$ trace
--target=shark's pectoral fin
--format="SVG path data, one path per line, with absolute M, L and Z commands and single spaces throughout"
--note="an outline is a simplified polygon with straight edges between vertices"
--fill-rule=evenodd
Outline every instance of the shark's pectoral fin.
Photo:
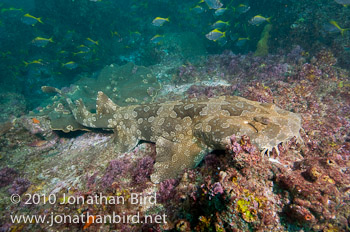
M 106 96 L 103 92 L 99 92 L 96 102 L 96 113 L 91 113 L 83 103 L 82 99 L 77 100 L 73 103 L 70 98 L 65 98 L 71 110 L 76 121 L 80 124 L 86 127 L 95 128 L 112 129 L 115 125 L 115 118 L 113 118 L 118 108 L 120 107 L 113 103 L 111 99 Z
M 72 114 L 57 114 L 55 110 L 54 112 L 56 113 L 49 113 L 50 123 L 52 131 L 53 130 L 61 130 L 66 133 L 73 131 L 78 131 L 76 130 L 85 131 L 90 131 L 90 128 L 84 126 L 78 123 Z
M 154 171 L 151 177 L 151 182 L 158 183 L 166 179 L 172 178 L 176 178 L 181 172 L 188 168 L 193 168 L 201 161 L 204 156 L 208 151 L 206 147 L 202 146 L 195 141 L 192 137 L 186 137 L 178 142 L 173 142 L 162 137 L 159 137 L 156 142 L 156 162 L 154 166 Z
M 132 149 L 136 147 L 139 141 L 139 139 L 132 133 L 127 133 L 126 130 L 125 130 L 119 126 L 117 126 L 114 130 L 115 137 L 116 151 L 118 153 L 123 153 L 131 151 Z
M 67 98 L 67 102 L 73 114 L 73 115 L 77 122 L 84 126 L 93 128 L 97 128 L 96 127 L 93 123 L 95 120 L 96 122 L 96 116 L 87 109 L 82 100 L 83 99 L 76 100 L 74 104 L 70 98 Z

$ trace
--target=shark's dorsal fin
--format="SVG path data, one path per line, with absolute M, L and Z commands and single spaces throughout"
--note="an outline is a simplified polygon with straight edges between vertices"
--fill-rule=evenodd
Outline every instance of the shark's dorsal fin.
M 119 106 L 114 103 L 113 102 L 108 96 L 101 91 L 99 91 L 97 96 L 96 105 L 96 112 L 98 116 L 101 115 L 107 115 L 117 111 L 119 107 Z

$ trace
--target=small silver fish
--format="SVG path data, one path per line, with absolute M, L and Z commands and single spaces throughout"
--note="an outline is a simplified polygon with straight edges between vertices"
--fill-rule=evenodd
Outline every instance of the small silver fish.
M 222 37 L 225 37 L 225 32 L 222 32 L 217 29 L 215 29 L 211 31 L 207 34 L 206 33 L 206 38 L 210 40 L 215 41 Z
M 198 5 L 196 6 L 192 8 L 191 7 L 191 11 L 192 11 L 197 14 L 199 14 L 203 12 L 204 12 L 204 8 L 201 6 Z
M 235 44 L 237 47 L 241 47 L 245 45 L 249 39 L 249 37 L 245 38 L 238 38 Z
M 83 52 L 89 52 L 91 49 L 88 47 L 84 45 L 80 45 L 79 47 L 78 45 L 78 49 Z
M 159 34 L 155 35 L 155 36 L 151 38 L 151 42 L 156 44 L 161 42 L 164 38 L 164 36 L 162 35 L 157 35 Z
M 45 47 L 49 42 L 53 43 L 53 42 L 52 38 L 46 39 L 48 38 L 36 37 L 37 38 L 33 39 L 31 43 L 34 45 L 38 47 Z
M 345 28 L 345 29 L 340 27 L 336 21 L 332 20 L 330 21 L 329 22 L 329 23 L 324 25 L 323 27 L 327 32 L 331 33 L 335 33 L 340 32 L 343 37 L 345 33 L 345 32 L 349 30 L 350 30 L 350 28 Z
M 258 26 L 265 22 L 269 22 L 270 23 L 271 16 L 270 18 L 267 18 L 260 15 L 257 15 L 253 17 L 249 22 L 249 23 L 253 25 Z
M 71 62 L 68 62 L 64 64 L 62 64 L 62 66 L 70 70 L 74 69 L 78 67 L 78 64 L 73 61 L 69 61 Z
M 222 7 L 224 5 L 219 1 L 221 0 L 204 0 L 211 10 L 212 9 L 218 9 Z
M 97 41 L 95 41 L 90 38 L 86 38 L 86 41 L 85 39 L 84 44 L 88 46 L 99 45 L 99 42 Z
M 236 11 L 241 14 L 243 14 L 249 11 L 250 10 L 250 6 L 249 5 L 241 4 L 236 7 Z
M 350 5 L 350 0 L 335 0 L 336 3 L 343 5 Z
M 33 26 L 38 22 L 43 24 L 42 20 L 40 19 L 42 18 L 35 17 L 27 13 L 27 14 L 24 15 L 21 20 L 22 22 L 28 25 L 32 25 Z
M 214 14 L 216 16 L 220 16 L 224 14 L 228 9 L 226 8 L 220 8 L 216 10 Z
M 157 17 L 154 19 L 153 19 L 152 23 L 153 25 L 158 27 L 162 26 L 165 22 L 169 22 L 169 18 L 165 18 Z
M 225 22 L 221 20 L 216 21 L 214 24 L 213 23 L 211 27 L 214 29 L 221 29 L 226 27 L 229 26 L 229 22 L 227 22 L 229 21 Z

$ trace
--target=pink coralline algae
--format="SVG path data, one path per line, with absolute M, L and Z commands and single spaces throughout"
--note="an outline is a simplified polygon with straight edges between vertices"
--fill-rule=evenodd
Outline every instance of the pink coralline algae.
M 315 217 L 313 215 L 309 210 L 302 206 L 294 204 L 288 206 L 287 213 L 291 218 L 292 219 L 296 220 L 301 223 L 311 223 L 315 221 Z
M 230 137 L 230 141 L 226 147 L 226 152 L 231 155 L 232 155 L 232 160 L 235 167 L 240 169 L 248 165 L 248 164 L 252 164 L 258 162 L 261 158 L 260 153 L 256 146 L 252 145 L 249 137 L 245 135 L 244 134 L 238 142 L 237 141 L 236 137 L 237 136 L 233 135 Z
M 254 146 L 252 144 L 249 137 L 246 135 L 242 135 L 241 138 L 240 142 L 241 144 L 242 149 L 246 152 L 250 154 L 252 154 L 258 152 L 258 149 Z
M 167 179 L 160 183 L 159 187 L 158 198 L 161 201 L 159 202 L 164 202 L 168 201 L 173 198 L 176 192 L 175 193 L 175 188 L 178 183 L 177 184 L 177 180 L 173 179 Z
M 286 209 L 286 213 L 293 218 L 298 219 L 299 223 L 306 223 L 318 229 L 317 223 L 327 220 L 334 220 L 335 218 L 339 219 L 333 222 L 336 224 L 339 223 L 346 218 L 348 207 L 340 202 L 346 202 L 349 198 L 341 193 L 348 188 L 350 181 L 346 166 L 346 161 L 334 157 L 316 158 L 311 158 L 295 163 L 294 170 L 288 173 L 282 173 L 277 176 L 277 182 L 280 187 L 288 191 L 288 195 L 291 202 Z M 337 225 L 341 228 L 346 225 Z
M 118 182 L 119 178 L 124 174 L 124 172 L 128 170 L 128 165 L 122 161 L 118 160 L 113 160 L 111 161 L 110 161 L 104 175 L 103 176 L 100 181 L 100 183 L 101 187 L 106 189 L 107 188 L 111 187 L 114 182 Z
M 232 136 L 226 147 L 226 156 L 210 154 L 204 161 L 203 167 L 196 170 L 186 172 L 178 185 L 174 186 L 175 181 L 168 180 L 161 184 L 161 188 L 165 195 L 175 198 L 171 201 L 164 201 L 168 206 L 169 214 L 176 215 L 175 206 L 181 202 L 186 212 L 196 215 L 198 220 L 194 228 L 200 231 L 207 231 L 213 228 L 246 230 L 248 227 L 257 230 L 261 229 L 274 231 L 283 229 L 277 222 L 281 220 L 292 219 L 287 221 L 307 228 L 320 229 L 329 226 L 323 222 L 331 220 L 337 228 L 346 228 L 341 223 L 346 221 L 348 206 L 344 203 L 348 198 L 340 193 L 350 184 L 345 161 L 334 157 L 304 159 L 299 162 L 297 157 L 291 158 L 296 145 L 293 139 L 282 146 L 279 146 L 280 152 L 279 160 L 263 157 L 247 136 L 239 138 Z M 280 193 L 274 194 L 272 188 L 278 188 Z M 293 165 L 293 169 L 289 169 L 287 164 Z M 199 185 L 199 188 L 187 187 Z
M 248 98 L 251 100 L 257 101 L 263 103 L 273 103 L 273 94 L 270 88 L 260 82 L 255 82 L 257 83 L 253 83 L 253 86 L 248 86 L 246 90 L 244 91 L 243 96 Z
M 318 70 L 318 66 L 311 64 L 307 63 L 302 66 L 300 71 L 299 71 L 298 75 L 300 79 L 306 79 L 310 81 L 315 81 L 319 80 L 322 76 L 322 72 L 319 68 Z
M 349 208 L 347 203 L 348 199 L 344 192 L 349 192 L 349 173 L 350 147 L 349 143 L 350 123 L 348 117 L 350 101 L 347 71 L 335 67 L 336 61 L 330 52 L 323 49 L 313 57 L 308 57 L 300 47 L 296 47 L 287 57 L 275 56 L 268 56 L 264 60 L 247 55 L 243 56 L 226 53 L 214 56 L 208 59 L 203 73 L 224 73 L 224 79 L 231 83 L 231 89 L 249 99 L 273 104 L 300 114 L 303 120 L 302 142 L 295 138 L 278 145 L 278 153 L 275 149 L 269 154 L 261 154 L 247 136 L 232 136 L 226 147 L 225 155 L 209 154 L 197 169 L 186 172 L 177 186 L 171 188 L 175 193 L 172 202 L 166 202 L 170 214 L 178 218 L 184 211 L 194 218 L 190 223 L 192 228 L 198 231 L 208 231 L 215 228 L 223 231 L 256 230 L 281 231 L 287 229 L 280 222 L 313 230 L 325 230 L 336 229 L 340 231 L 348 230 Z M 216 89 L 194 84 L 186 93 L 191 96 L 221 95 Z M 182 221 L 185 226 L 189 218 L 182 217 Z M 183 207 L 181 211 L 174 211 L 179 204 Z M 222 202 L 226 202 L 224 208 Z
M 153 169 L 154 160 L 152 157 L 148 156 L 141 158 L 137 164 L 136 168 L 135 166 L 135 170 L 133 173 L 133 177 L 132 177 L 134 182 L 139 185 L 148 181 Z
M 227 152 L 230 154 L 238 154 L 242 152 L 243 150 L 240 144 L 238 143 L 235 135 L 232 135 L 230 138 L 230 142 L 226 147 Z
M 13 183 L 11 187 L 10 186 L 9 190 L 8 190 L 10 194 L 16 194 L 20 195 L 27 191 L 31 184 L 27 179 L 23 178 L 16 178 Z
M 216 196 L 220 194 L 224 194 L 224 189 L 221 184 L 220 182 L 216 182 L 212 183 L 211 180 L 211 179 L 208 175 L 205 179 L 206 183 L 201 185 L 202 194 L 206 194 L 209 198 L 210 199 L 211 199 Z
M 92 189 L 95 188 L 97 179 L 98 172 L 95 172 L 93 175 L 89 176 L 88 175 L 86 176 L 87 180 L 86 182 L 86 186 L 88 189 Z
M 181 204 L 183 212 L 190 213 L 193 218 L 192 223 L 194 230 L 199 231 L 209 231 L 216 228 L 220 231 L 240 229 L 245 231 L 249 227 L 256 229 L 266 228 L 277 229 L 278 227 L 274 218 L 273 213 L 276 209 L 270 201 L 277 201 L 272 193 L 270 181 L 271 182 L 270 164 L 266 161 L 262 162 L 260 153 L 256 147 L 250 143 L 249 137 L 243 136 L 237 140 L 233 135 L 227 146 L 226 154 L 210 154 L 205 159 L 203 165 L 195 170 L 185 172 L 179 184 L 175 186 L 167 180 L 160 185 L 161 190 L 174 198 L 172 201 L 166 201 L 167 209 L 169 214 L 176 218 L 183 214 L 176 211 L 176 205 Z M 237 164 L 239 160 L 242 160 L 242 165 Z M 186 221 L 186 218 L 180 219 Z M 261 226 L 265 223 L 265 227 Z
M 191 98 L 196 97 L 212 97 L 224 95 L 231 95 L 233 94 L 237 87 L 233 85 L 231 86 L 206 86 L 196 85 L 192 85 L 186 92 Z
M 0 188 L 10 185 L 14 180 L 18 174 L 15 170 L 9 167 L 5 167 L 0 170 Z
M 188 63 L 186 64 L 181 66 L 178 71 L 176 81 L 178 83 L 187 82 L 192 79 L 198 76 L 198 73 L 197 68 L 190 63 Z
M 224 193 L 224 189 L 223 188 L 219 182 L 217 182 L 213 184 L 212 189 L 212 193 L 213 195 L 222 194 Z
M 266 57 L 255 57 L 251 54 L 245 55 L 236 55 L 229 51 L 225 51 L 222 55 L 215 55 L 208 59 L 206 66 L 208 70 L 217 70 L 216 73 L 225 73 L 224 78 L 222 79 L 231 80 L 235 78 L 243 80 L 253 80 L 251 79 L 267 80 L 272 77 L 276 80 L 284 80 L 290 68 L 290 65 L 281 61 L 281 57 L 270 55 Z

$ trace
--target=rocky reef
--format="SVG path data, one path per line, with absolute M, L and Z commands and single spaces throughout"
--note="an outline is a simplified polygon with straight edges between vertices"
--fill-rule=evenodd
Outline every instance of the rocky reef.
M 144 68 L 130 64 L 119 67 L 106 67 L 97 79 L 82 80 L 77 85 L 60 90 L 72 99 L 83 98 L 89 110 L 94 109 L 97 91 L 104 91 L 118 105 L 134 105 L 151 102 L 236 95 L 265 104 L 273 103 L 280 108 L 301 115 L 300 141 L 295 137 L 281 143 L 267 155 L 262 153 L 251 135 L 231 135 L 222 149 L 209 151 L 197 167 L 188 169 L 178 177 L 164 180 L 157 185 L 150 180 L 155 170 L 158 149 L 155 144 L 140 142 L 129 152 L 118 152 L 115 134 L 97 129 L 67 133 L 51 130 L 50 125 L 55 118 L 66 117 L 70 120 L 75 119 L 63 97 L 52 96 L 48 107 L 43 107 L 29 115 L 25 115 L 1 124 L 0 153 L 1 206 L 0 221 L 1 230 L 7 231 L 159 231 L 349 231 L 350 147 L 350 95 L 349 72 L 338 67 L 333 54 L 327 50 L 321 50 L 313 56 L 309 56 L 298 46 L 285 55 L 268 55 L 263 58 L 254 56 L 254 54 L 238 55 L 228 52 L 209 56 L 195 63 L 188 63 L 168 69 L 163 74 L 170 78 L 162 82 L 162 89 L 158 84 L 161 76 L 154 72 L 160 67 Z M 59 223 L 11 223 L 11 215 L 84 215 L 86 221 Z M 116 214 L 120 216 L 137 215 L 142 222 L 131 223 L 120 221 L 116 223 L 100 223 L 97 219 L 103 216 Z M 117 79 L 122 77 L 130 77 L 128 84 L 135 87 L 136 99 L 126 102 L 127 96 L 126 86 L 120 86 Z M 18 194 L 22 200 L 11 204 L 10 194 Z M 28 197 L 34 194 L 40 196 L 40 204 L 35 204 Z M 131 200 L 136 196 L 139 201 L 134 205 Z M 103 203 L 87 199 L 104 199 Z M 140 83 L 144 84 L 141 91 L 137 90 Z M 50 198 L 56 200 L 54 204 L 49 203 Z M 79 198 L 82 202 L 69 202 Z

